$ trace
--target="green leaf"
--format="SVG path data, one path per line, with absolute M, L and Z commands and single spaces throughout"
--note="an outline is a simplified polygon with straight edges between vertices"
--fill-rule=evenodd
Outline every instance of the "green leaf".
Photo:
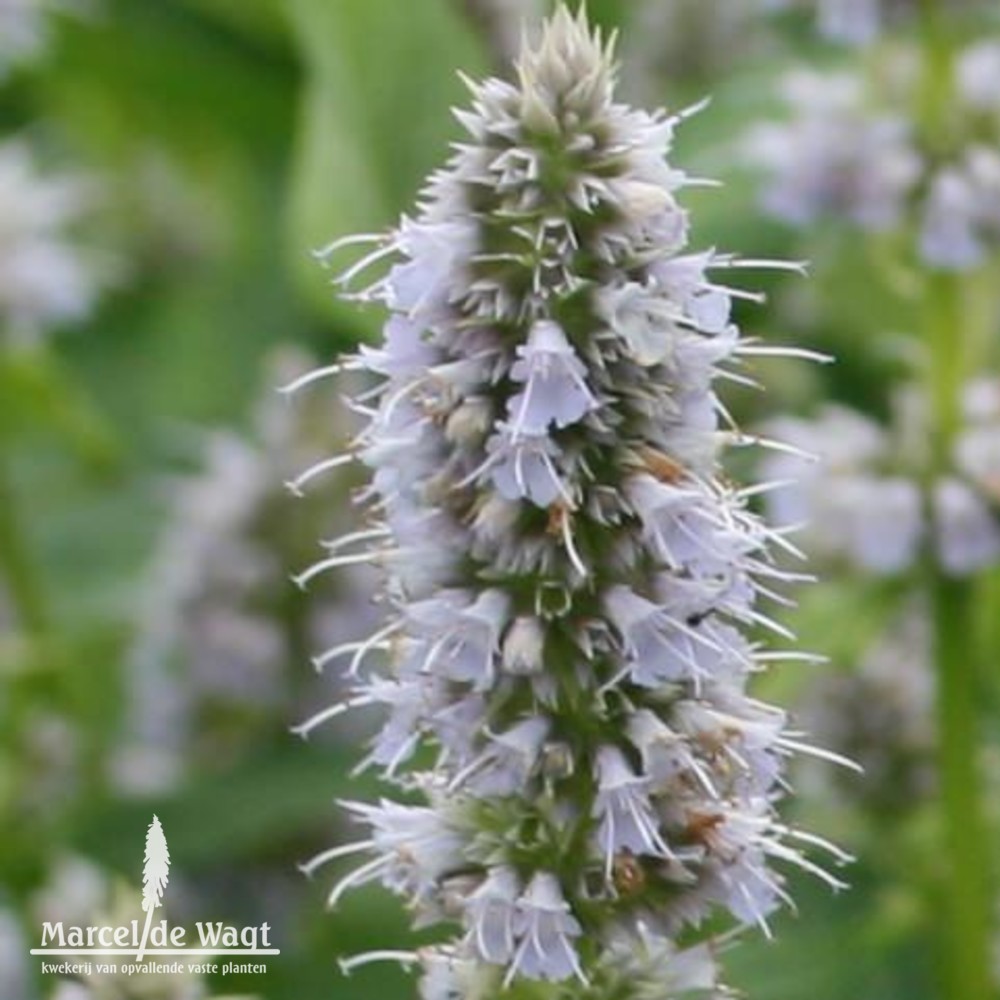
M 882 1000 L 889 997 L 928 1000 L 933 982 L 928 965 L 929 948 L 917 938 L 893 943 L 891 950 L 883 938 L 879 912 L 873 910 L 872 899 L 877 886 L 862 872 L 851 872 L 852 890 L 842 895 L 832 896 L 826 888 L 796 877 L 791 893 L 801 911 L 796 918 L 783 913 L 774 921 L 775 941 L 751 933 L 723 959 L 731 985 L 748 988 L 748 994 L 776 1000 Z
M 177 868 L 189 871 L 239 862 L 294 840 L 342 817 L 332 802 L 339 797 L 359 798 L 372 793 L 372 781 L 353 780 L 346 775 L 356 756 L 352 748 L 338 745 L 319 747 L 304 746 L 288 737 L 288 746 L 276 751 L 273 746 L 255 757 L 247 757 L 231 770 L 194 779 L 175 794 L 138 801 L 109 799 L 84 806 L 76 825 L 76 846 L 86 854 L 117 869 L 140 850 L 145 829 L 153 811 L 161 818 Z
M 608 32 L 620 29 L 625 25 L 628 18 L 627 5 L 624 0 L 589 0 L 586 4 L 588 14 L 591 24 L 598 26 Z
M 285 139 L 296 78 L 293 60 L 270 47 L 255 46 L 225 30 L 186 4 L 174 2 L 136 3 L 132 0 L 106 0 L 100 18 L 65 18 L 56 51 L 40 84 L 43 97 L 81 148 L 91 147 L 97 159 L 126 155 L 161 142 L 194 165 L 215 157 L 232 140 L 245 144 L 255 152 L 268 149 L 272 141 Z
M 457 69 L 477 75 L 487 62 L 468 26 L 446 0 L 423 0 L 418 4 L 373 3 L 368 0 L 294 0 L 289 6 L 308 70 L 293 175 L 290 228 L 294 259 L 301 260 L 299 276 L 310 297 L 329 311 L 333 297 L 320 270 L 305 253 L 355 231 L 372 232 L 392 224 L 415 199 L 423 179 L 446 159 L 448 141 L 459 137 L 448 108 L 464 100 Z M 352 310 L 351 322 L 365 325 Z
M 4 400 L 0 418 L 0 442 L 6 445 L 25 432 L 42 430 L 54 434 L 83 460 L 98 469 L 108 468 L 117 458 L 117 443 L 112 430 L 82 387 L 78 385 L 70 372 L 62 367 L 55 355 L 42 348 L 25 351 L 11 351 L 0 354 L 0 399 Z

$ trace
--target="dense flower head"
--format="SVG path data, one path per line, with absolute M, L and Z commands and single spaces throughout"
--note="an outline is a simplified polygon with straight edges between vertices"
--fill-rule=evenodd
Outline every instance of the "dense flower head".
M 870 80 L 853 71 L 793 71 L 783 79 L 782 94 L 788 113 L 782 120 L 757 124 L 748 134 L 744 148 L 765 177 L 761 203 L 767 212 L 790 224 L 802 227 L 824 219 L 838 219 L 870 231 L 895 230 L 913 220 L 919 256 L 928 264 L 941 269 L 962 270 L 981 264 L 1000 243 L 1000 43 L 988 39 L 961 48 L 953 62 L 947 148 L 929 148 L 916 123 L 918 117 L 911 101 L 920 88 L 921 61 L 916 50 L 901 46 L 886 54 L 877 79 Z
M 776 524 L 805 528 L 804 545 L 817 554 L 842 558 L 861 570 L 880 575 L 902 574 L 911 568 L 926 549 L 948 573 L 957 577 L 973 573 L 1000 562 L 1000 382 L 984 376 L 966 385 L 963 398 L 964 420 L 953 445 L 952 468 L 925 489 L 920 478 L 927 446 L 926 407 L 921 393 L 911 390 L 899 394 L 893 426 L 884 429 L 870 418 L 844 407 L 827 404 L 813 419 L 785 418 L 771 422 L 771 431 L 800 450 L 768 455 L 763 464 L 763 476 L 781 485 L 767 495 L 771 517 Z
M 361 496 L 380 541 L 359 555 L 383 566 L 389 619 L 348 667 L 358 686 L 351 703 L 383 705 L 389 716 L 364 763 L 425 798 L 425 804 L 349 805 L 371 837 L 324 853 L 306 869 L 355 853 L 374 854 L 340 882 L 331 896 L 376 879 L 406 898 L 419 924 L 450 920 L 464 930 L 448 947 L 403 956 L 421 967 L 424 998 L 492 996 L 502 984 L 535 979 L 560 984 L 558 995 L 636 1000 L 715 990 L 710 946 L 677 947 L 678 936 L 721 909 L 737 923 L 762 926 L 787 894 L 775 861 L 799 866 L 839 884 L 801 852 L 818 840 L 783 825 L 776 816 L 784 760 L 802 747 L 782 711 L 753 699 L 747 688 L 772 657 L 752 629 L 783 631 L 758 605 L 792 574 L 775 566 L 770 548 L 788 544 L 752 513 L 749 495 L 720 474 L 718 449 L 728 440 L 744 441 L 714 391 L 716 379 L 735 374 L 743 355 L 773 350 L 742 339 L 730 316 L 733 298 L 754 296 L 719 281 L 719 271 L 762 263 L 686 250 L 688 219 L 677 194 L 692 181 L 665 161 L 679 117 L 649 114 L 616 103 L 610 48 L 579 18 L 560 10 L 518 63 L 517 82 L 472 83 L 473 109 L 455 113 L 470 137 L 425 188 L 417 217 L 406 219 L 339 279 L 390 310 L 383 343 L 343 363 L 376 374 L 381 382 L 353 404 L 365 422 L 348 451 L 371 469 L 371 483 Z M 358 558 L 352 551 L 318 564 L 330 569 Z M 347 960 L 348 969 L 380 956 Z

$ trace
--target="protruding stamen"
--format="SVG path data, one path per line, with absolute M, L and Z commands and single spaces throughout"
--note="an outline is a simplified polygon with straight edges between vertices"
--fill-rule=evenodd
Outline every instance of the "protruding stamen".
M 342 958 L 338 959 L 338 964 L 342 973 L 347 977 L 355 969 L 362 966 L 378 962 L 395 962 L 408 967 L 420 961 L 419 953 L 395 950 L 375 950 L 356 955 L 346 959 Z
M 311 878 L 316 870 L 334 860 L 373 848 L 376 842 L 372 839 L 334 847 L 322 852 L 307 861 L 297 865 L 298 870 L 307 877 Z
M 303 488 L 307 483 L 329 471 L 345 466 L 356 460 L 356 454 L 349 453 L 331 457 L 315 464 L 296 478 L 285 483 L 286 488 L 295 496 L 303 496 Z
M 342 362 L 310 371 L 278 389 L 281 394 L 291 395 L 308 386 L 322 379 L 340 374 L 346 371 L 356 371 L 362 368 L 360 361 L 348 359 Z
M 392 554 L 398 554 L 401 550 L 382 549 L 343 556 L 332 557 L 318 562 L 299 575 L 291 577 L 293 581 L 300 589 L 305 590 L 311 580 L 328 570 L 340 567 L 368 563 L 374 563 Z
M 338 239 L 319 249 L 313 251 L 312 255 L 317 259 L 324 261 L 338 250 L 348 246 L 376 243 L 382 243 L 387 238 L 385 234 L 352 234 Z
M 305 740 L 314 729 L 356 707 L 371 703 L 373 699 L 369 696 L 364 696 L 341 703 L 336 703 L 317 713 L 303 723 L 291 728 L 291 732 Z
M 348 534 L 336 539 L 321 542 L 322 546 L 328 551 L 332 553 L 357 542 L 374 539 L 388 537 L 392 532 L 385 526 L 377 528 L 362 530 Z

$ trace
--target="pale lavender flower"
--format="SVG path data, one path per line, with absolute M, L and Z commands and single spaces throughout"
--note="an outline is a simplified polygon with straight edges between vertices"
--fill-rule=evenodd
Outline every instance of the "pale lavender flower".
M 1000 490 L 1000 450 L 996 443 L 1000 429 L 1000 395 L 989 378 L 970 383 L 965 389 L 964 424 L 956 435 L 952 457 L 955 475 L 941 475 L 926 493 L 920 479 L 926 440 L 926 401 L 918 391 L 900 393 L 892 426 L 885 431 L 866 417 L 841 407 L 826 406 L 814 421 L 786 418 L 772 423 L 771 430 L 799 449 L 770 455 L 763 464 L 763 475 L 774 484 L 766 499 L 773 519 L 779 524 L 800 529 L 804 545 L 819 554 L 846 559 L 859 570 L 880 575 L 901 575 L 914 565 L 922 551 L 932 551 L 945 571 L 958 576 L 970 575 L 1000 561 Z
M 500 426 L 500 431 L 489 442 L 490 461 L 492 481 L 501 496 L 511 501 L 526 498 L 539 507 L 547 507 L 563 495 L 563 489 L 556 463 L 561 455 L 559 448 L 546 433 L 526 434 L 509 424 Z
M 910 96 L 921 80 L 921 50 L 903 45 L 890 53 L 875 83 L 860 74 L 798 71 L 785 76 L 781 93 L 788 111 L 783 121 L 768 121 L 749 130 L 745 145 L 763 177 L 762 203 L 768 213 L 799 228 L 823 219 L 846 220 L 865 230 L 885 232 L 913 222 L 920 256 L 931 267 L 944 270 L 966 270 L 982 265 L 1000 244 L 1000 90 L 1000 46 L 989 40 L 960 49 L 954 62 L 954 94 L 949 109 L 949 154 L 927 147 L 911 123 Z
M 729 757 L 732 769 L 727 791 L 731 795 L 738 795 L 749 801 L 766 793 L 780 777 L 782 758 L 787 752 L 784 742 L 784 731 L 787 725 L 785 713 L 773 707 L 733 697 L 728 687 L 717 685 L 700 700 L 685 700 L 678 703 L 676 711 L 676 727 L 684 742 L 705 748 L 719 747 L 721 752 Z M 711 778 L 708 771 L 702 771 L 701 778 L 707 785 Z
M 771 423 L 771 430 L 800 451 L 770 454 L 761 468 L 766 479 L 778 484 L 766 497 L 772 518 L 777 524 L 803 529 L 806 545 L 820 554 L 847 558 L 854 566 L 878 574 L 902 573 L 915 563 L 925 529 L 920 490 L 911 478 L 887 473 L 891 445 L 887 436 L 872 420 L 842 407 L 826 406 L 814 421 L 787 418 Z
M 915 16 L 919 10 L 919 0 L 757 0 L 767 10 L 786 10 L 796 8 L 805 8 L 815 12 L 817 30 L 827 39 L 844 44 L 858 46 L 868 45 L 878 40 L 890 25 L 907 17 Z M 951 0 L 949 7 L 985 8 L 981 0 Z
M 586 984 L 586 978 L 581 968 L 574 939 L 582 935 L 582 927 L 572 914 L 570 906 L 566 901 L 556 877 L 549 873 L 540 872 L 535 875 L 518 901 L 514 925 L 514 933 L 518 941 L 507 976 L 507 982 L 520 975 L 526 978 L 559 981 L 574 976 Z
M 996 115 L 1000 113 L 1000 42 L 991 39 L 970 45 L 960 55 L 957 68 L 957 81 L 960 94 L 969 105 L 979 110 Z
M 564 332 L 556 323 L 542 320 L 534 325 L 524 346 L 516 348 L 519 359 L 511 369 L 510 378 L 524 385 L 523 390 L 511 398 L 507 408 L 512 437 L 545 435 L 551 426 L 565 428 L 580 421 L 597 403 L 585 381 L 586 369 L 567 340 Z
M 96 295 L 99 277 L 92 261 L 75 242 L 72 230 L 93 200 L 93 183 L 76 174 L 42 174 L 27 143 L 11 138 L 0 145 L 0 323 L 5 339 L 34 339 L 49 328 L 81 320 L 89 313 Z
M 408 613 L 415 635 L 428 637 L 428 647 L 421 670 L 436 672 L 450 680 L 469 683 L 477 690 L 492 687 L 495 656 L 498 650 L 500 636 L 508 620 L 510 600 L 501 590 L 490 589 L 470 600 L 470 594 L 445 592 L 441 597 L 419 602 L 410 606 Z
M 676 609 L 649 600 L 620 585 L 611 589 L 606 596 L 605 606 L 608 619 L 622 636 L 622 649 L 626 659 L 626 669 L 633 682 L 641 686 L 655 688 L 667 683 L 685 680 L 698 684 L 709 676 L 727 654 L 739 657 L 739 648 L 728 645 L 729 636 L 703 623 L 691 623 L 696 619 L 708 614 L 714 603 L 713 599 L 722 596 L 716 589 L 710 598 L 690 604 L 685 599 Z
M 508 867 L 500 867 L 492 870 L 486 880 L 469 896 L 465 906 L 465 917 L 469 927 L 469 935 L 480 956 L 488 963 L 506 966 L 515 954 L 515 927 L 518 921 L 518 903 L 521 893 L 521 885 L 515 871 Z
M 992 504 L 1000 506 L 1000 379 L 985 377 L 974 380 L 967 385 L 964 397 L 965 424 L 959 433 L 955 445 L 956 469 L 975 485 L 982 495 Z
M 920 247 L 924 259 L 933 266 L 948 270 L 966 270 L 982 263 L 1000 238 L 1000 152 L 991 147 L 976 145 L 968 149 L 961 161 L 943 169 L 935 176 L 923 210 Z
M 472 794 L 482 797 L 503 796 L 512 795 L 522 790 L 533 776 L 540 757 L 543 745 L 551 730 L 551 721 L 543 717 L 532 717 L 516 724 L 504 732 L 491 736 L 489 745 L 479 758 L 473 761 L 467 769 L 473 772 L 467 786 Z
M 4 0 L 0 5 L 0 78 L 7 75 L 12 68 L 31 61 L 44 49 L 47 35 L 45 0 Z
M 677 779 L 682 780 L 691 774 L 706 775 L 707 769 L 702 770 L 690 742 L 679 732 L 673 730 L 655 713 L 646 708 L 633 713 L 629 720 L 627 730 L 629 740 L 639 753 L 643 772 L 649 781 L 651 790 L 658 791 L 666 788 Z M 709 780 L 708 787 L 712 787 Z
M 421 1000 L 456 1000 L 467 997 L 477 1000 L 485 1000 L 492 985 L 488 977 L 483 975 L 481 964 L 459 955 L 453 947 L 423 948 L 413 956 L 405 954 L 398 957 L 408 963 L 419 962 L 421 972 L 418 989 Z
M 877 574 L 892 574 L 904 572 L 914 564 L 924 528 L 920 491 L 915 481 L 899 476 L 859 476 L 839 483 L 839 491 L 830 498 L 836 505 L 846 531 L 847 554 L 856 565 Z
M 640 365 L 647 366 L 666 361 L 671 356 L 682 333 L 676 321 L 682 318 L 678 302 L 657 294 L 652 287 L 636 283 L 628 283 L 602 290 L 600 307 L 607 322 L 625 342 L 630 354 Z
M 351 802 L 341 804 L 372 829 L 372 839 L 321 854 L 301 867 L 307 874 L 333 857 L 369 850 L 376 854 L 375 859 L 359 867 L 339 882 L 329 896 L 329 905 L 334 905 L 343 893 L 349 889 L 377 880 L 394 891 L 411 895 L 417 902 L 425 902 L 434 892 L 439 880 L 453 869 L 455 858 L 463 845 L 463 822 L 468 822 L 459 810 L 444 811 L 439 803 L 437 808 L 406 806 L 383 799 L 379 805 Z
M 817 16 L 821 33 L 830 38 L 854 44 L 866 44 L 878 36 L 881 26 L 881 13 L 882 0 L 820 0 Z
M 376 952 L 345 961 L 348 969 L 390 956 L 422 968 L 421 992 L 428 998 L 490 996 L 522 979 L 564 982 L 564 988 L 644 1000 L 711 988 L 715 980 L 710 948 L 694 949 L 663 979 L 675 936 L 722 905 L 739 922 L 760 921 L 783 892 L 773 861 L 827 875 L 787 842 L 799 837 L 775 816 L 784 758 L 803 748 L 786 730 L 784 716 L 751 700 L 746 682 L 767 664 L 767 649 L 744 634 L 752 626 L 787 635 L 757 604 L 798 576 L 777 566 L 770 550 L 789 544 L 766 527 L 720 469 L 720 449 L 732 435 L 715 382 L 749 355 L 781 350 L 744 341 L 732 320 L 732 298 L 756 298 L 720 274 L 779 264 L 687 251 L 688 217 L 677 199 L 689 180 L 665 161 L 682 115 L 645 114 L 615 102 L 611 51 L 583 20 L 560 9 L 520 59 L 516 84 L 495 79 L 472 85 L 473 109 L 455 112 L 470 137 L 425 188 L 418 217 L 383 236 L 347 238 L 327 251 L 371 240 L 372 250 L 337 280 L 390 310 L 383 342 L 316 374 L 364 368 L 379 381 L 353 404 L 364 424 L 337 462 L 357 459 L 370 468 L 368 545 L 357 556 L 382 568 L 388 620 L 347 664 L 354 691 L 306 725 L 373 703 L 389 711 L 365 761 L 389 780 L 423 795 L 427 805 L 350 806 L 372 835 L 323 853 L 306 870 L 355 854 L 374 855 L 336 884 L 331 903 L 353 886 L 378 880 L 405 898 L 419 926 L 457 918 L 465 928 L 459 941 L 421 953 Z M 310 579 L 345 563 L 335 554 L 304 573 Z
M 612 869 L 615 856 L 627 852 L 637 855 L 668 856 L 672 853 L 660 835 L 658 821 L 653 810 L 648 793 L 649 779 L 634 772 L 621 751 L 614 746 L 604 746 L 597 751 L 596 768 L 597 792 L 593 809 L 593 813 L 599 824 L 596 834 L 598 844 L 605 858 L 608 871 Z
M 607 982 L 609 995 L 625 992 L 637 1000 L 659 1000 L 663 997 L 693 993 L 706 998 L 722 997 L 722 993 L 717 991 L 715 980 L 715 957 L 710 948 L 704 945 L 683 949 L 645 924 L 640 924 L 637 930 L 639 941 L 629 936 L 615 937 L 611 939 L 601 973 Z
M 964 576 L 1000 562 L 1000 518 L 970 486 L 954 478 L 944 478 L 935 485 L 933 500 L 935 523 L 935 538 L 939 560 L 946 571 L 957 576 Z
M 925 204 L 920 236 L 921 254 L 926 261 L 936 267 L 959 270 L 966 269 L 980 263 L 984 254 L 984 247 L 977 233 L 977 217 L 978 209 L 976 193 L 965 174 L 957 168 L 952 167 L 941 171 L 934 179 Z
M 782 94 L 789 110 L 788 120 L 757 125 L 749 133 L 745 147 L 750 158 L 767 177 L 762 197 L 764 208 L 780 220 L 802 227 L 823 218 L 840 218 L 874 231 L 890 229 L 900 221 L 908 198 L 920 176 L 923 161 L 914 147 L 905 115 L 870 109 L 861 79 L 846 72 L 834 74 L 800 70 L 785 77 Z

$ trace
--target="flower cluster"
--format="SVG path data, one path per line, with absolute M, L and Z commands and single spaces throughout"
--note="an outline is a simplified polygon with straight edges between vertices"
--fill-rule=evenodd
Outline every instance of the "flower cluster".
M 388 715 L 364 762 L 425 801 L 346 804 L 369 834 L 358 842 L 332 848 L 304 866 L 307 871 L 357 853 L 372 856 L 340 881 L 329 898 L 376 880 L 404 897 L 420 926 L 450 920 L 463 928 L 457 941 L 416 953 L 378 952 L 345 961 L 346 969 L 386 956 L 422 965 L 424 998 L 494 996 L 501 986 L 535 979 L 558 984 L 551 995 L 639 1000 L 714 989 L 712 948 L 678 940 L 719 910 L 739 925 L 760 925 L 787 896 L 777 861 L 841 884 L 802 852 L 823 841 L 783 824 L 776 814 L 785 759 L 803 747 L 781 710 L 752 698 L 747 685 L 771 661 L 805 654 L 768 649 L 760 636 L 784 630 L 761 610 L 760 598 L 796 575 L 776 566 L 771 547 L 789 545 L 749 508 L 755 489 L 740 489 L 720 473 L 719 445 L 748 440 L 731 425 L 713 386 L 720 377 L 739 380 L 742 357 L 776 350 L 743 338 L 730 317 L 733 298 L 755 296 L 719 282 L 718 272 L 762 263 L 685 250 L 689 221 L 676 196 L 690 179 L 664 161 L 679 119 L 636 111 L 614 101 L 612 53 L 584 22 L 562 9 L 518 63 L 518 81 L 471 84 L 473 108 L 455 113 L 470 137 L 425 189 L 420 208 L 339 278 L 357 299 L 382 303 L 390 312 L 382 344 L 343 362 L 379 378 L 353 405 L 365 422 L 348 451 L 372 470 L 368 526 L 313 571 L 369 560 L 383 566 L 389 621 L 366 642 L 330 652 L 349 656 L 356 693 L 316 717 L 328 718 L 352 706 L 381 705 Z
M 291 497 L 281 481 L 331 448 L 336 408 L 316 399 L 311 407 L 292 407 L 269 388 L 276 381 L 288 381 L 309 369 L 311 360 L 296 351 L 280 350 L 267 359 L 267 395 L 258 405 L 251 434 L 218 430 L 205 438 L 199 471 L 182 479 L 172 492 L 169 522 L 155 551 L 129 670 L 128 744 L 115 761 L 116 778 L 125 789 L 168 786 L 191 760 L 225 753 L 249 733 L 297 711 L 293 706 L 317 694 L 296 681 L 297 671 L 289 669 L 298 651 L 337 635 L 363 636 L 375 618 L 370 599 L 376 587 L 374 575 L 366 566 L 352 567 L 343 577 L 289 601 L 285 581 L 311 550 L 317 530 L 334 531 L 328 508 L 346 499 L 350 484 L 340 469 L 324 469 L 286 484 L 306 499 Z M 294 508 L 297 516 L 292 531 L 287 513 Z
M 881 231 L 899 228 L 911 213 L 916 220 L 920 256 L 933 267 L 961 270 L 978 265 L 1000 239 L 1000 44 L 984 40 L 961 50 L 955 61 L 948 150 L 927 149 L 911 123 L 916 119 L 909 104 L 919 87 L 920 61 L 910 52 L 898 52 L 885 62 L 876 88 L 852 72 L 796 71 L 784 79 L 783 96 L 789 112 L 785 121 L 762 123 L 749 132 L 745 149 L 767 179 L 762 198 L 765 209 L 787 223 L 803 227 L 825 217 L 845 220 L 866 230 Z
M 919 0 L 758 0 L 769 10 L 785 10 L 804 7 L 815 11 L 817 28 L 823 36 L 833 41 L 851 45 L 864 45 L 874 42 L 881 35 L 888 23 L 899 18 L 916 13 L 920 8 Z M 955 8 L 983 6 L 982 0 L 949 0 L 946 6 Z
M 864 781 L 852 775 L 838 787 L 843 799 L 860 803 L 868 814 L 898 820 L 929 800 L 937 793 L 935 713 L 935 685 L 929 615 L 923 601 L 914 600 L 906 604 L 860 658 L 855 670 L 824 673 L 810 689 L 800 712 L 804 721 L 823 744 L 857 761 L 864 770 Z
M 45 12 L 43 8 L 44 0 L 6 0 L 0 7 L 0 78 L 6 75 L 12 67 L 35 58 L 44 45 L 45 37 Z
M 71 239 L 69 229 L 85 210 L 91 198 L 91 185 L 80 178 L 69 175 L 45 176 L 39 172 L 30 149 L 20 140 L 8 140 L 0 145 L 0 329 L 5 337 L 13 339 L 31 338 L 50 326 L 80 319 L 89 311 L 96 289 L 95 271 Z
M 1000 382 L 982 377 L 965 386 L 964 423 L 953 444 L 953 469 L 924 490 L 919 479 L 927 438 L 923 400 L 913 391 L 901 394 L 894 428 L 887 430 L 865 416 L 843 407 L 827 404 L 815 419 L 785 418 L 773 422 L 772 430 L 801 451 L 770 455 L 764 460 L 763 475 L 781 484 L 768 495 L 770 514 L 777 525 L 812 525 L 803 544 L 815 553 L 844 558 L 857 567 L 875 574 L 902 574 L 914 565 L 927 542 L 944 569 L 956 577 L 974 573 L 1000 560 Z
M 868 108 L 862 79 L 848 72 L 830 73 L 799 69 L 783 78 L 782 95 L 790 111 L 789 121 L 763 123 L 751 129 L 746 146 L 750 158 L 769 178 L 762 196 L 763 207 L 777 218 L 796 226 L 807 226 L 824 217 L 837 217 L 872 231 L 894 227 L 903 213 L 906 199 L 921 173 L 921 160 L 913 148 L 909 125 L 904 114 L 874 113 Z
M 883 0 L 804 0 L 761 0 L 766 10 L 781 11 L 803 6 L 815 8 L 818 31 L 832 40 L 853 44 L 865 44 L 877 37 L 882 27 Z

